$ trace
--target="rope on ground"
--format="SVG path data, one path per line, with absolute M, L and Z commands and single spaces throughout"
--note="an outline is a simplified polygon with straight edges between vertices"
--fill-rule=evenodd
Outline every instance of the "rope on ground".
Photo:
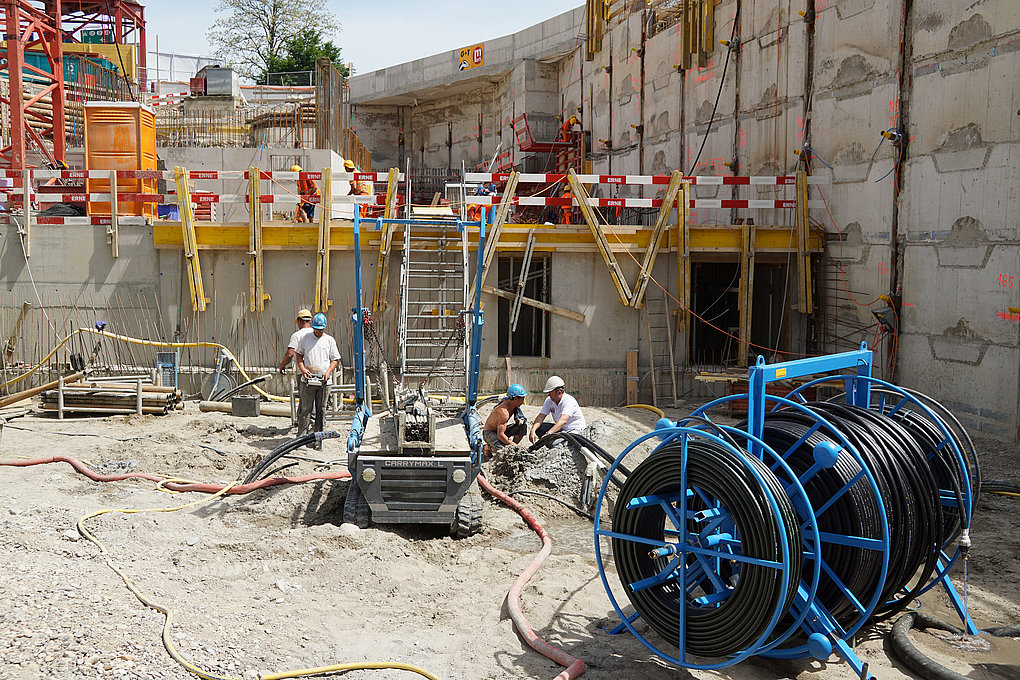
M 204 680 L 244 680 L 240 678 L 219 675 L 202 670 L 176 649 L 171 636 L 174 615 L 171 610 L 146 596 L 112 559 L 104 544 L 85 528 L 84 522 L 108 513 L 134 514 L 146 512 L 172 512 L 208 502 L 229 494 L 242 494 L 273 485 L 327 479 L 341 479 L 351 477 L 348 471 L 319 473 L 287 478 L 267 478 L 251 484 L 209 484 L 145 473 L 128 473 L 117 475 L 103 475 L 95 472 L 79 460 L 69 456 L 51 456 L 31 459 L 0 460 L 0 466 L 24 467 L 55 462 L 66 462 L 90 479 L 106 482 L 136 478 L 156 481 L 159 489 L 182 492 L 191 491 L 210 493 L 208 497 L 177 506 L 154 508 L 107 508 L 83 515 L 76 524 L 79 533 L 98 548 L 108 566 L 120 577 L 130 591 L 142 604 L 163 614 L 162 642 L 169 655 L 188 672 Z M 412 672 L 431 680 L 442 680 L 437 676 L 414 665 L 397 662 L 354 662 L 264 674 L 260 674 L 260 680 L 279 680 L 355 670 L 391 669 Z
M 552 546 L 551 538 L 535 517 L 519 503 L 493 487 L 483 475 L 479 474 L 478 482 L 482 489 L 517 512 L 538 535 L 542 542 L 542 548 L 532 562 L 513 584 L 507 596 L 508 611 L 515 627 L 528 644 L 537 652 L 566 668 L 553 680 L 573 680 L 585 672 L 585 664 L 583 660 L 574 657 L 542 640 L 531 628 L 520 607 L 520 595 L 523 588 L 530 580 L 550 553 Z

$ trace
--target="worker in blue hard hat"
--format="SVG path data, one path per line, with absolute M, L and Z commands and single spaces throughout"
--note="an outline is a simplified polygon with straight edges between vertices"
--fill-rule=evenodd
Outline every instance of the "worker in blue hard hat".
M 527 432 L 527 420 L 521 409 L 528 394 L 521 384 L 511 384 L 508 389 L 506 395 L 494 408 L 487 419 L 482 432 L 483 440 L 489 447 L 490 451 L 494 453 L 512 444 L 519 444 Z
M 334 374 L 338 369 L 342 370 L 341 356 L 335 339 L 325 331 L 327 324 L 326 317 L 320 313 L 314 316 L 311 321 L 312 332 L 301 337 L 296 348 L 297 366 L 301 376 L 299 391 L 298 436 L 323 431 L 326 405 L 329 394 L 329 387 Z M 321 439 L 307 446 L 321 450 Z M 314 417 L 314 426 L 310 422 L 310 417 Z

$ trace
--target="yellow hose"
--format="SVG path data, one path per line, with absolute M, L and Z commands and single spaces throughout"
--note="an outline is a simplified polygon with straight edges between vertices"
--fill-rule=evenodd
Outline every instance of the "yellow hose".
M 78 519 L 77 528 L 80 534 L 98 547 L 107 564 L 122 580 L 135 597 L 144 605 L 164 614 L 164 624 L 162 632 L 162 641 L 169 655 L 188 672 L 204 680 L 243 680 L 243 679 L 217 675 L 203 670 L 195 665 L 174 646 L 171 635 L 173 620 L 173 612 L 165 607 L 149 599 L 112 560 L 104 544 L 85 528 L 84 521 L 112 512 L 127 514 L 133 514 L 145 512 L 171 512 L 191 507 L 217 499 L 225 494 L 239 482 L 232 482 L 213 494 L 189 503 L 171 507 L 128 509 L 107 508 L 86 514 Z M 301 677 L 354 670 L 390 669 L 403 670 L 415 673 L 431 680 L 442 680 L 437 676 L 419 667 L 398 662 L 357 662 L 286 671 L 280 673 L 260 674 L 260 680 L 273 680 Z M 165 491 L 164 485 L 170 482 L 191 483 L 190 480 L 170 478 L 161 480 L 157 487 Z
M 29 371 L 15 378 L 0 385 L 0 390 L 16 383 L 32 374 L 48 361 L 58 350 L 74 336 L 83 333 L 87 333 L 128 343 L 152 347 L 191 348 L 206 348 L 219 349 L 234 363 L 245 382 L 250 381 L 251 377 L 247 374 L 230 351 L 225 346 L 218 343 L 201 341 L 195 342 L 168 342 L 144 340 L 106 332 L 90 328 L 80 328 L 73 331 L 56 345 L 44 358 Z M 289 402 L 290 398 L 269 394 L 256 385 L 252 388 L 269 400 L 283 402 Z
M 648 410 L 653 412 L 657 414 L 660 418 L 665 417 L 664 412 L 660 409 L 652 405 L 644 404 L 639 403 L 639 404 L 626 405 L 624 408 L 639 408 Z

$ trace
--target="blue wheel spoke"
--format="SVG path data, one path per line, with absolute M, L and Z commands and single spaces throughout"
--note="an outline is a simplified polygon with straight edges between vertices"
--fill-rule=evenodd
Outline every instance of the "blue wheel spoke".
M 677 575 L 676 568 L 679 561 L 675 556 L 666 566 L 655 575 L 635 582 L 630 584 L 629 587 L 632 592 L 638 592 L 645 589 L 675 580 Z
M 911 401 L 908 397 L 904 397 L 886 414 L 890 418 L 906 404 L 911 403 Z
M 719 603 L 728 599 L 732 591 L 729 589 L 718 592 L 691 600 L 693 603 L 702 606 L 710 606 Z
M 816 432 L 822 426 L 822 421 L 818 421 L 809 428 L 801 438 L 787 449 L 781 456 L 784 460 L 788 460 L 789 456 L 801 446 L 806 440 L 810 436 Z M 771 468 L 774 473 L 779 466 L 779 463 L 775 462 Z
M 863 614 L 868 609 L 857 598 L 851 590 L 844 584 L 826 562 L 822 561 L 821 564 L 822 568 L 825 572 L 833 581 L 842 592 L 852 605 L 859 613 Z
M 595 534 L 602 536 L 639 543 L 655 547 L 662 547 L 669 544 L 662 540 L 652 539 L 600 529 Z
M 824 512 L 836 502 L 856 483 L 865 476 L 865 471 L 862 469 L 839 490 L 823 505 L 815 512 L 815 516 L 817 517 L 821 516 Z
M 859 548 L 863 549 L 880 551 L 884 550 L 885 542 L 880 539 L 876 539 L 856 536 L 850 536 L 825 532 L 818 532 L 820 542 L 827 543 L 831 543 Z
M 694 554 L 698 564 L 702 569 L 710 582 L 717 592 L 722 591 L 726 589 L 726 584 L 722 581 L 717 572 L 718 567 L 710 564 L 704 555 Z
M 688 545 L 685 550 L 696 555 L 704 555 L 721 559 L 778 569 L 782 569 L 785 565 L 781 562 L 771 561 L 728 552 L 709 549 Z

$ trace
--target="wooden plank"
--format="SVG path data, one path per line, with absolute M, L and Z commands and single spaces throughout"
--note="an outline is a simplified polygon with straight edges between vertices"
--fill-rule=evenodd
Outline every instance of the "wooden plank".
M 520 172 L 511 172 L 498 206 L 496 207 L 491 226 L 486 235 L 481 279 L 484 283 L 498 247 L 503 227 L 509 214 L 510 208 L 519 182 Z M 472 281 L 471 290 L 477 290 L 477 281 Z
M 587 195 L 574 170 L 570 168 L 567 177 L 573 196 L 578 203 L 610 274 L 621 301 L 625 305 L 630 305 L 631 291 L 621 270 L 613 252 L 605 238 Z
M 326 313 L 331 303 L 329 299 L 330 245 L 331 225 L 332 187 L 332 168 L 323 168 L 321 178 L 322 184 L 319 217 L 319 231 L 316 263 L 316 277 L 315 312 Z
M 673 170 L 652 233 L 638 276 L 631 299 L 631 306 L 639 309 L 642 305 L 646 288 L 653 269 L 661 240 L 664 233 L 678 193 L 683 180 L 681 171 Z
M 638 350 L 626 350 L 626 370 L 627 374 L 626 393 L 626 401 L 627 405 L 631 405 L 639 403 L 638 386 L 639 386 L 638 367 Z
M 261 190 L 260 169 L 254 166 L 249 168 L 248 206 L 249 214 L 249 282 L 250 293 L 249 306 L 250 311 L 264 311 L 262 230 L 261 219 L 261 205 L 259 201 L 259 197 Z
M 742 232 L 743 240 L 743 251 L 740 266 L 740 278 L 738 292 L 739 326 L 738 360 L 739 366 L 747 366 L 750 344 L 750 330 L 753 302 L 753 290 L 755 259 L 755 227 L 753 220 L 749 220 Z
M 677 230 L 676 247 L 677 257 L 678 315 L 677 330 L 683 347 L 687 347 L 686 340 L 686 333 L 688 329 L 691 283 L 691 266 L 689 248 L 691 232 L 689 224 L 689 185 L 685 183 L 682 187 L 677 205 Z
M 574 311 L 559 307 L 527 297 L 521 296 L 521 303 L 527 305 L 580 322 L 585 322 L 585 315 Z M 499 289 L 486 285 L 482 285 L 482 292 L 498 296 L 510 300 L 515 299 L 515 293 Z
M 179 212 L 181 219 L 181 230 L 188 274 L 189 287 L 193 311 L 204 311 L 208 301 L 204 294 L 199 254 L 194 222 L 194 215 L 190 195 L 190 190 L 186 169 L 177 165 L 174 170 L 178 201 Z
M 390 253 L 393 235 L 395 231 L 394 225 L 383 221 L 381 228 L 381 235 L 377 260 L 377 275 L 373 296 L 372 309 L 373 313 L 379 313 L 385 310 L 388 305 L 386 298 L 389 274 Z M 397 213 L 396 194 L 399 172 L 398 168 L 391 168 L 389 172 L 386 203 L 384 217 L 390 219 L 395 219 Z

